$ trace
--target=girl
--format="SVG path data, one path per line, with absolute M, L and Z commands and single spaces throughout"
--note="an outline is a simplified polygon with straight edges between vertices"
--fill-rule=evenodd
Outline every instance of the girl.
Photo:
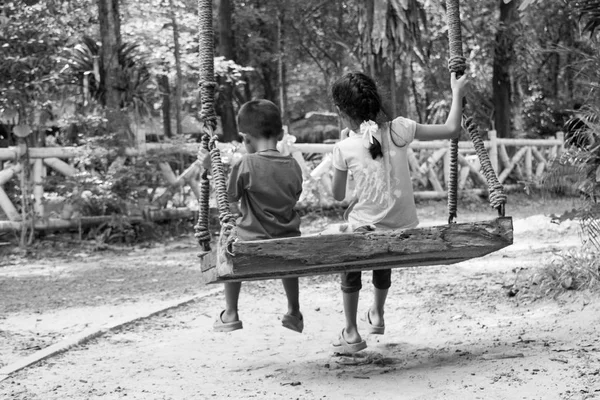
M 425 141 L 458 137 L 461 127 L 462 105 L 466 82 L 464 75 L 458 80 L 453 72 L 451 79 L 452 103 L 446 123 L 437 125 L 423 125 L 402 117 L 380 124 L 375 122 L 382 109 L 381 99 L 374 80 L 362 73 L 348 73 L 335 82 L 332 88 L 332 97 L 343 124 L 347 127 L 348 137 L 335 145 L 333 152 L 334 173 L 332 186 L 334 199 L 341 200 L 345 199 L 347 176 L 349 170 L 355 181 L 355 200 L 345 213 L 351 229 L 358 231 L 378 229 L 403 229 L 416 227 L 418 222 L 407 158 L 408 145 L 414 139 Z M 341 285 L 346 325 L 333 347 L 336 352 L 354 353 L 368 347 L 357 330 L 357 315 L 359 292 L 362 287 L 360 272 L 341 273 Z M 365 318 L 371 334 L 383 334 L 385 330 L 384 315 L 384 305 L 391 282 L 391 269 L 373 271 L 374 298 L 372 306 L 366 311 Z

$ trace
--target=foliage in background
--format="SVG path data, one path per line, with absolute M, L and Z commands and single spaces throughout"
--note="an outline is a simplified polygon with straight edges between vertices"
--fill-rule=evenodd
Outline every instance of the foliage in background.
M 89 91 L 89 95 L 101 105 L 105 105 L 106 89 L 104 85 L 106 78 L 106 71 L 100 56 L 101 43 L 90 37 L 84 36 L 81 42 L 71 49 L 67 49 L 66 64 L 61 72 L 64 77 L 64 84 L 77 86 L 81 94 L 85 88 Z M 157 94 L 150 89 L 157 89 L 151 83 L 151 76 L 146 62 L 139 53 L 137 44 L 123 43 L 119 49 L 119 63 L 120 69 L 118 79 L 118 89 L 120 93 L 122 108 L 134 108 L 142 115 L 147 115 L 150 111 L 149 104 Z
M 597 250 L 585 247 L 582 249 L 564 251 L 555 255 L 555 257 L 535 276 L 533 280 L 538 287 L 537 290 L 544 296 L 556 296 L 570 290 L 598 290 L 600 287 L 600 257 Z
M 60 55 L 65 48 L 74 44 L 78 37 L 88 30 L 89 16 L 87 10 L 93 2 L 85 0 L 60 1 L 49 0 L 30 5 L 25 5 L 18 1 L 5 1 L 0 6 L 0 47 L 2 54 L 0 58 L 0 112 L 10 110 L 18 115 L 18 122 L 31 124 L 37 126 L 40 122 L 39 114 L 44 110 L 50 113 L 55 106 L 54 102 L 62 97 L 62 92 L 59 86 Z

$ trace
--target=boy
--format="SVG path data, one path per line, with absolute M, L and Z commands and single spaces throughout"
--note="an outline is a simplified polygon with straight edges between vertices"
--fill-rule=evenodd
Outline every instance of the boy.
M 240 202 L 240 217 L 237 222 L 237 236 L 244 241 L 300 236 L 300 217 L 294 209 L 302 190 L 302 174 L 300 166 L 291 156 L 282 156 L 276 148 L 277 143 L 283 136 L 281 116 L 279 110 L 272 102 L 265 100 L 254 100 L 244 104 L 240 109 L 238 115 L 238 127 L 248 154 L 244 155 L 232 168 L 228 183 L 228 193 L 230 202 Z M 225 283 L 225 297 L 226 307 L 220 314 L 214 324 L 214 330 L 220 332 L 228 332 L 244 328 L 238 314 L 238 300 L 241 287 L 241 282 Z M 299 293 L 298 278 L 282 278 L 289 309 L 282 319 L 283 326 L 301 334 L 304 324 L 299 305 Z

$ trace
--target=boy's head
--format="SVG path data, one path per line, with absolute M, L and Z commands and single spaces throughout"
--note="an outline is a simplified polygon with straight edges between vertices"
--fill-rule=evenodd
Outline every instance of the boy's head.
M 258 139 L 273 139 L 278 140 L 282 134 L 282 123 L 280 111 L 275 104 L 268 100 L 260 99 L 250 101 L 242 105 L 238 113 L 238 126 L 239 132 L 246 135 L 250 135 Z

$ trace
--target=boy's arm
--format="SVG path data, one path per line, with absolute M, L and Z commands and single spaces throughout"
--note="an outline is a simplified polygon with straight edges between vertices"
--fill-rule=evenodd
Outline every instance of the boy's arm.
M 428 125 L 418 124 L 417 122 L 415 133 L 415 139 L 425 141 L 444 139 L 451 139 L 456 138 L 459 136 L 461 128 L 462 110 L 462 102 L 466 88 L 466 75 L 461 76 L 461 78 L 457 79 L 455 73 L 452 73 L 451 81 L 452 93 L 452 102 L 449 114 L 445 124 Z
M 232 165 L 227 185 L 227 190 L 229 202 L 232 203 L 239 201 L 242 196 L 245 186 L 245 178 L 247 174 L 242 171 L 242 164 L 241 159 L 240 161 Z

